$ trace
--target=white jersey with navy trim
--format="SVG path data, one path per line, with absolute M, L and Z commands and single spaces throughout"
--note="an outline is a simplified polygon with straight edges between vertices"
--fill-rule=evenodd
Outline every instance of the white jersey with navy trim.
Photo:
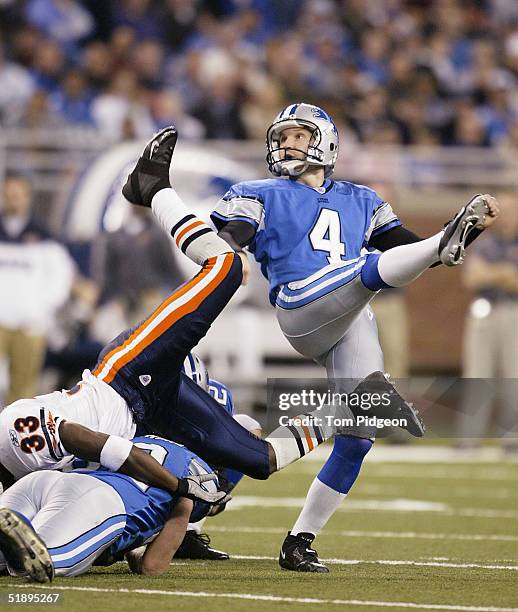
M 59 391 L 29 399 L 18 400 L 4 408 L 0 414 L 0 461 L 16 479 L 37 470 L 62 469 L 73 460 L 73 456 L 64 449 L 59 438 L 59 426 L 61 421 L 68 420 L 82 425 L 92 430 L 129 439 L 134 435 L 136 427 L 132 414 L 123 398 L 109 385 L 85 370 L 81 381 L 71 391 Z
M 283 308 L 300 307 L 326 294 L 360 274 L 367 253 L 370 238 L 401 224 L 390 205 L 367 187 L 343 181 L 326 180 L 322 188 L 312 188 L 300 182 L 284 178 L 239 183 L 231 187 L 216 207 L 211 216 L 218 229 L 233 220 L 247 221 L 257 230 L 249 249 L 254 254 L 270 284 L 270 301 Z

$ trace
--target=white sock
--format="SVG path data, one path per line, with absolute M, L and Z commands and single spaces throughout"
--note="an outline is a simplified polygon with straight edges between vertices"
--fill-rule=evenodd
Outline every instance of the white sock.
M 310 533 L 317 535 L 337 509 L 346 495 L 335 490 L 323 483 L 317 478 L 315 478 L 309 489 L 304 506 L 291 531 L 292 536 L 301 533 Z
M 152 200 L 151 208 L 157 219 L 166 232 L 172 236 L 176 244 L 184 254 L 197 264 L 201 265 L 209 258 L 233 251 L 232 247 L 222 239 L 203 221 L 193 214 L 183 202 L 174 189 L 170 188 L 164 188 L 155 194 Z
M 341 414 L 338 406 L 326 405 L 319 409 L 300 417 L 305 420 L 298 424 L 292 420 L 289 427 L 281 426 L 275 429 L 266 439 L 275 452 L 277 469 L 278 471 L 304 456 L 336 433 L 336 425 L 330 425 L 325 416 L 335 417 Z
M 439 243 L 443 233 L 442 231 L 437 234 L 427 239 L 414 243 L 395 247 L 382 253 L 378 261 L 378 272 L 383 281 L 392 287 L 400 287 L 408 284 L 418 277 L 434 263 L 439 260 L 438 251 Z
M 201 534 L 202 527 L 207 517 L 204 517 L 199 521 L 195 523 L 189 523 L 187 529 L 188 531 L 191 530 L 195 531 L 197 534 Z

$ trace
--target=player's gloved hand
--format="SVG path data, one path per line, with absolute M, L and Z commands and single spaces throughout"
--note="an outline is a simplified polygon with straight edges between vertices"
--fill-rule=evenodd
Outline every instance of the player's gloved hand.
M 211 506 L 210 510 L 208 511 L 207 516 L 210 517 L 216 516 L 221 513 L 226 509 L 227 504 L 232 498 L 231 494 L 227 494 L 227 495 L 223 501 L 217 504 Z
M 200 501 L 212 504 L 217 504 L 226 503 L 230 497 L 225 491 L 218 491 L 213 494 L 202 487 L 203 483 L 217 478 L 215 474 L 203 474 L 201 475 L 190 475 L 185 478 L 178 479 L 178 487 L 177 491 L 178 495 L 191 499 L 194 501 Z
M 225 491 L 227 493 L 227 497 L 223 501 L 218 504 L 211 506 L 206 516 L 215 516 L 219 514 L 225 510 L 227 504 L 232 498 L 231 493 L 235 486 L 235 484 L 230 482 L 225 478 L 223 470 L 215 470 L 218 477 L 219 487 L 221 491 Z

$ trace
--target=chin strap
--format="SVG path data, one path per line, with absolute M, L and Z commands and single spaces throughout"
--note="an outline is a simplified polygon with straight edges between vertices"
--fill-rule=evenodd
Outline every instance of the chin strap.
M 276 169 L 282 176 L 298 176 L 302 174 L 309 166 L 307 160 L 288 160 L 286 161 L 280 161 L 275 164 L 280 168 Z

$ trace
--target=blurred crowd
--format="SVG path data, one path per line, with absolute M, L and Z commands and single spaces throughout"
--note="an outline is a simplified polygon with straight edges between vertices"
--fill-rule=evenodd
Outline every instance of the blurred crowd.
M 99 131 L 114 142 L 144 137 L 172 122 L 178 125 L 184 139 L 264 139 L 265 129 L 286 102 L 303 100 L 323 106 L 333 115 L 343 140 L 371 144 L 498 146 L 518 146 L 518 0 L 0 0 L 0 127 L 42 128 L 81 127 Z M 0 310 L 0 362 L 7 357 L 9 386 L 3 402 L 35 393 L 43 364 L 57 373 L 47 386 L 68 386 L 83 368 L 93 364 L 101 347 L 117 332 L 136 323 L 185 278 L 167 239 L 145 214 L 133 210 L 119 231 L 102 233 L 81 257 L 71 248 L 65 253 L 38 223 L 33 197 L 40 187 L 31 175 L 7 173 L 0 197 L 0 286 L 10 286 Z M 474 295 L 465 335 L 463 370 L 465 377 L 517 376 L 518 334 L 510 335 L 518 314 L 518 217 L 509 213 L 501 227 L 506 230 L 481 243 L 472 266 L 466 266 L 466 284 Z M 407 377 L 410 367 L 408 315 L 403 292 L 382 295 L 375 303 L 388 370 L 396 377 Z M 490 402 L 476 419 L 465 417 L 480 432 L 488 425 Z M 489 337 L 499 345 L 482 360 L 478 357 L 489 345 Z M 49 297 L 44 305 L 29 296 L 43 292 Z M 512 191 L 508 211 L 516 211 L 516 195 Z M 387 194 L 387 185 L 370 185 Z M 48 277 L 62 281 L 52 289 Z M 469 437 L 465 422 L 458 426 Z M 394 204 L 396 193 L 385 195 Z M 243 328 L 253 328 L 248 317 Z
M 518 2 L 514 0 L 0 0 L 0 124 L 34 128 L 68 125 L 96 127 L 115 140 L 147 134 L 173 121 L 181 125 L 184 137 L 234 139 L 263 138 L 265 127 L 286 101 L 305 100 L 326 105 L 347 137 L 372 144 L 427 144 L 489 146 L 518 143 Z

